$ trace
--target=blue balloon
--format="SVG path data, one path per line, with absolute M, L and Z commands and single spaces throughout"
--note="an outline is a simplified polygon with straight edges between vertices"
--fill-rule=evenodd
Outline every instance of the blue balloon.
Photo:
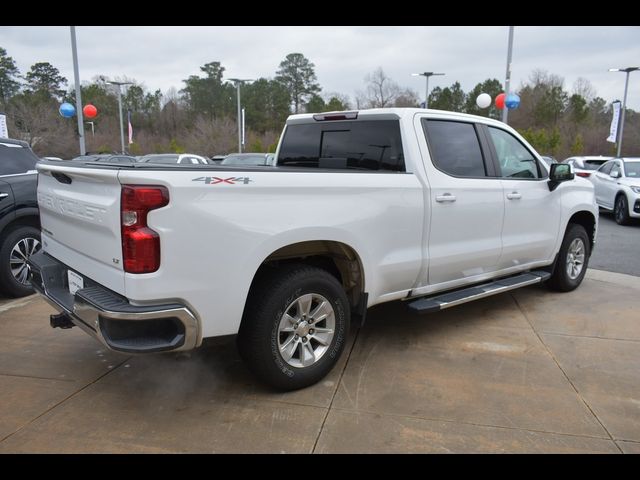
M 70 118 L 74 116 L 76 112 L 75 108 L 72 104 L 68 103 L 64 103 L 60 105 L 59 110 L 60 115 L 66 118 Z
M 520 98 L 517 94 L 510 93 L 505 100 L 505 106 L 509 109 L 517 109 L 520 103 Z

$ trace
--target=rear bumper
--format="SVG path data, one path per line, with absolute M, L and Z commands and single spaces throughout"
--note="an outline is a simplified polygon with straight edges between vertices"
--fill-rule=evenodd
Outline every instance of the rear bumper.
M 32 286 L 40 294 L 55 308 L 68 315 L 74 324 L 114 351 L 130 353 L 146 353 L 190 350 L 200 345 L 199 323 L 195 315 L 184 305 L 177 303 L 147 306 L 131 305 L 127 299 L 107 289 L 85 277 L 85 286 L 73 295 L 69 292 L 67 276 L 68 267 L 56 259 L 41 251 L 29 258 Z

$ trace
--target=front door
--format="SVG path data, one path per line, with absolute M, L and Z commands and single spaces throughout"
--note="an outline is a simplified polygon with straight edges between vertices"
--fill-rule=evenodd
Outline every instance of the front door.
M 499 263 L 499 269 L 504 269 L 552 259 L 559 231 L 561 216 L 561 189 L 549 190 L 546 170 L 541 167 L 533 154 L 521 141 L 508 131 L 495 127 L 487 127 L 488 132 L 501 175 L 505 205 L 504 223 L 502 231 L 502 252 Z

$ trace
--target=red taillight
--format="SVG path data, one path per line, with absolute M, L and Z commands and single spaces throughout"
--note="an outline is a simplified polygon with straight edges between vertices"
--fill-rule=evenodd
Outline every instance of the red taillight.
M 586 172 L 576 172 L 576 175 L 582 177 L 586 178 L 590 177 L 591 174 Z
M 149 211 L 166 206 L 169 202 L 169 193 L 166 187 L 161 186 L 123 185 L 121 193 L 121 226 L 123 259 L 124 271 L 130 273 L 150 273 L 158 270 L 160 263 L 160 240 L 158 234 L 147 226 L 147 215 Z

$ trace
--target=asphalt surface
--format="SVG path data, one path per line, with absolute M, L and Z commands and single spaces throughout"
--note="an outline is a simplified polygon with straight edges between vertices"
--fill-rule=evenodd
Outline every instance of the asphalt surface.
M 600 213 L 596 245 L 589 263 L 589 268 L 640 276 L 640 222 L 636 220 L 631 226 L 621 226 L 616 223 L 612 214 L 601 211 Z
M 637 318 L 640 278 L 590 269 L 581 288 L 565 294 L 551 292 L 542 286 L 527 287 L 425 316 L 411 314 L 402 302 L 392 302 L 372 308 L 364 328 L 353 330 L 341 360 L 324 380 L 306 389 L 288 393 L 275 392 L 255 381 L 239 358 L 233 341 L 226 340 L 199 349 L 188 355 L 129 356 L 110 352 L 78 329 L 50 329 L 47 318 L 54 310 L 37 296 L 0 304 L 0 453 L 64 452 L 145 453 L 191 452 L 422 453 L 640 453 L 640 323 Z

